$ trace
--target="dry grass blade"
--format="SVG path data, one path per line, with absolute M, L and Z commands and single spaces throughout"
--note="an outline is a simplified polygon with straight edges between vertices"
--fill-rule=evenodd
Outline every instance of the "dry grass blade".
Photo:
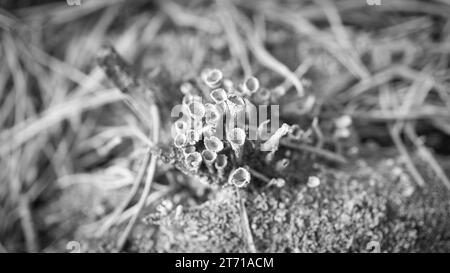
M 180 26 L 185 27 L 194 27 L 200 31 L 213 34 L 216 34 L 221 30 L 217 22 L 206 17 L 203 17 L 187 11 L 173 2 L 169 1 L 160 1 L 161 8 L 174 22 Z
M 32 219 L 32 215 L 30 211 L 30 204 L 26 195 L 21 195 L 19 202 L 19 213 L 21 220 L 22 229 L 24 233 L 25 238 L 27 247 L 27 251 L 30 253 L 35 253 L 39 251 L 39 246 L 35 227 Z
M 230 13 L 230 3 L 226 1 L 217 0 L 216 2 L 218 7 L 217 12 L 221 23 L 224 29 L 228 39 L 229 47 L 231 51 L 232 55 L 236 56 L 241 64 L 243 70 L 246 77 L 252 76 L 252 70 L 247 52 L 246 46 L 243 40 L 238 31 L 238 29 Z
M 311 146 L 304 144 L 298 144 L 292 143 L 286 140 L 281 140 L 281 145 L 298 151 L 302 151 L 314 154 L 323 158 L 330 161 L 341 164 L 345 164 L 348 162 L 346 158 L 336 153 L 316 147 Z
M 3 246 L 1 242 L 0 243 L 0 253 L 8 253 L 7 249 Z
M 47 110 L 38 118 L 32 118 L 16 125 L 12 128 L 5 131 L 0 134 L 0 156 L 16 149 L 34 137 L 42 132 L 45 132 L 53 126 L 68 118 L 77 116 L 81 113 L 88 110 L 95 109 L 103 105 L 124 100 L 125 96 L 122 94 L 115 92 L 117 90 L 105 90 L 94 95 L 75 98 L 59 105 L 55 105 Z M 11 143 L 5 140 L 12 138 L 10 137 L 15 136 L 13 142 Z
M 450 181 L 449 179 L 435 158 L 430 151 L 426 147 L 417 135 L 412 125 L 413 124 L 407 124 L 405 130 L 407 135 L 413 143 L 418 151 L 418 156 L 422 157 L 423 161 L 427 163 L 435 173 L 437 177 L 441 180 L 445 187 L 450 190 Z
M 364 71 L 353 58 L 348 58 L 347 54 L 342 51 L 341 47 L 336 46 L 336 42 L 331 35 L 319 29 L 299 13 L 294 13 L 288 10 L 277 10 L 265 9 L 260 11 L 267 16 L 268 19 L 275 22 L 280 22 L 291 27 L 300 34 L 306 36 L 313 41 L 316 42 L 338 60 L 342 63 L 342 65 L 348 69 L 352 74 L 360 79 L 368 79 L 367 74 L 360 71 Z
M 118 219 L 122 213 L 127 207 L 130 203 L 136 194 L 142 182 L 150 162 L 151 152 L 150 154 L 150 149 L 148 149 L 138 173 L 134 180 L 133 185 L 127 196 L 120 205 L 116 207 L 116 208 L 100 227 L 96 235 L 100 237 L 104 235 L 109 229 L 112 225 L 116 224 Z
M 27 21 L 33 22 L 34 21 L 42 21 L 43 17 L 49 18 L 49 24 L 63 24 L 68 23 L 106 7 L 113 5 L 118 5 L 125 0 L 93 0 L 87 1 L 75 9 L 67 8 L 67 4 L 65 0 L 63 3 L 53 3 L 37 5 L 37 6 L 20 9 L 17 12 Z
M 323 9 L 330 23 L 332 29 L 335 35 L 336 39 L 343 50 L 343 54 L 347 54 L 348 58 L 352 60 L 351 63 L 355 68 L 362 79 L 369 78 L 370 74 L 369 72 L 362 62 L 357 54 L 355 49 L 345 28 L 342 22 L 342 20 L 336 7 L 331 1 L 327 0 L 318 0 L 319 4 Z
M 300 97 L 304 97 L 305 93 L 303 85 L 300 81 L 296 74 L 292 71 L 284 64 L 278 60 L 265 48 L 264 43 L 261 39 L 259 34 L 254 28 L 248 19 L 247 19 L 233 6 L 230 4 L 225 6 L 231 14 L 236 15 L 232 18 L 240 23 L 241 28 L 242 28 L 246 35 L 249 47 L 253 51 L 251 51 L 255 57 L 262 65 L 275 72 L 279 74 L 285 78 L 292 83 Z
M 299 96 L 300 97 L 304 97 L 305 93 L 303 86 L 299 79 L 294 72 L 292 72 L 289 68 L 279 61 L 269 53 L 263 45 L 263 43 L 256 34 L 247 33 L 247 37 L 249 41 L 249 44 L 253 51 L 253 53 L 260 63 L 275 72 L 281 75 L 291 82 L 294 86 Z
M 156 156 L 152 155 L 150 163 L 148 169 L 143 192 L 137 204 L 137 207 L 131 219 L 128 223 L 125 229 L 119 238 L 117 243 L 117 247 L 119 251 L 123 249 L 134 226 L 142 210 L 146 204 L 146 201 L 151 189 L 151 185 L 154 177 L 157 160 Z
M 406 161 L 406 165 L 409 171 L 413 177 L 418 186 L 423 187 L 426 185 L 424 179 L 415 166 L 413 161 L 410 156 L 402 140 L 400 135 L 404 127 L 403 123 L 398 122 L 397 123 L 389 128 L 389 131 L 391 135 L 392 139 L 398 150 L 405 160 Z
M 241 194 L 239 189 L 238 188 L 237 193 L 239 202 L 239 206 L 242 224 L 244 236 L 246 240 L 247 245 L 249 253 L 257 253 L 257 250 L 254 241 L 252 233 L 250 228 L 250 224 L 248 218 L 247 211 L 245 207 L 245 201 Z

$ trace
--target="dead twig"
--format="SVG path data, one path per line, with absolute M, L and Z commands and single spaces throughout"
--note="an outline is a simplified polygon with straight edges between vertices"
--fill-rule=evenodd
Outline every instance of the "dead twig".
M 98 55 L 97 60 L 100 66 L 105 72 L 108 78 L 124 93 L 131 97 L 128 101 L 130 106 L 135 112 L 146 126 L 150 126 L 154 120 L 151 113 L 153 107 L 148 107 L 157 103 L 155 93 L 160 89 L 156 86 L 150 86 L 150 83 L 142 81 L 135 75 L 130 67 L 115 50 L 112 46 L 107 45 L 102 48 Z
M 137 108 L 138 113 L 147 126 L 151 127 L 152 142 L 156 144 L 159 142 L 160 119 L 159 112 L 155 99 L 155 90 L 159 90 L 156 86 L 152 86 L 148 83 L 138 79 L 134 74 L 129 66 L 111 46 L 105 46 L 99 54 L 98 59 L 98 63 L 104 70 L 107 75 L 121 91 L 131 96 L 131 104 Z M 137 207 L 135 212 L 118 241 L 117 247 L 119 251 L 122 250 L 138 218 L 140 213 L 146 204 L 147 197 L 149 194 L 155 172 L 157 157 L 152 155 L 149 164 L 143 192 L 138 202 Z

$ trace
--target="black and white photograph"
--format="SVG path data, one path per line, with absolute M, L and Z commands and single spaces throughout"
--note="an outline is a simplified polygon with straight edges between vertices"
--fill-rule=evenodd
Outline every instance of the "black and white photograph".
M 167 263 L 152 254 L 174 253 L 169 268 L 198 271 L 233 268 L 253 270 L 277 268 L 279 253 L 312 253 L 450 253 L 450 0 L 29 0 L 0 0 L 0 253 L 147 253 L 153 263 Z M 189 258 L 192 253 L 217 255 L 199 259 Z

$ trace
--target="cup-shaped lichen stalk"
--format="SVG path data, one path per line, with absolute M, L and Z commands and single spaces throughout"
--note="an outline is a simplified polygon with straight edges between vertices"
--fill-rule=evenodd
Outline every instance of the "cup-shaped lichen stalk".
M 272 178 L 269 183 L 268 186 L 272 186 L 273 185 L 279 188 L 284 187 L 284 186 L 286 183 L 285 179 L 281 178 Z
M 186 145 L 187 141 L 187 138 L 185 134 L 183 133 L 179 133 L 175 136 L 174 141 L 174 146 L 178 148 L 182 148 Z
M 217 153 L 214 152 L 209 150 L 203 150 L 201 154 L 202 154 L 203 160 L 205 163 L 210 173 L 214 173 L 214 165 L 213 165 L 215 162 L 217 157 Z
M 245 94 L 250 95 L 256 93 L 259 89 L 260 86 L 259 81 L 257 78 L 253 77 L 248 77 L 244 82 L 242 86 L 244 93 L 247 93 Z
M 204 105 L 199 101 L 194 101 L 196 100 L 192 101 L 187 105 L 187 106 L 189 114 L 194 120 L 201 120 L 204 116 L 206 111 Z
M 215 89 L 210 92 L 210 96 L 211 98 L 214 102 L 220 109 L 223 113 L 226 110 L 225 103 L 228 97 L 227 93 L 226 92 L 223 88 L 217 88 L 219 89 Z
M 231 172 L 231 173 L 228 180 L 228 183 L 233 185 L 239 188 L 241 188 L 249 184 L 251 179 L 251 176 L 248 170 L 244 168 L 240 167 Z
M 221 116 L 220 112 L 215 105 L 214 105 L 210 103 L 206 103 L 205 106 L 205 120 L 206 124 L 216 126 Z
M 285 158 L 278 160 L 275 165 L 275 168 L 277 172 L 282 172 L 289 166 L 290 162 L 290 160 L 286 158 Z
M 195 130 L 191 129 L 186 132 L 187 143 L 191 145 L 194 145 L 199 141 L 200 137 L 199 133 Z
M 313 188 L 318 187 L 320 184 L 320 179 L 316 176 L 309 176 L 308 178 L 307 185 L 308 187 Z
M 191 102 L 195 101 L 200 102 L 202 101 L 202 99 L 201 97 L 196 95 L 186 94 L 187 95 L 183 96 L 182 101 L 182 105 L 184 106 L 188 106 Z
M 223 78 L 223 74 L 220 70 L 216 69 L 210 69 L 212 70 L 207 70 L 202 73 L 202 78 L 205 84 L 210 88 L 215 88 L 219 87 L 222 82 Z
M 268 104 L 270 101 L 271 96 L 271 92 L 266 88 L 260 88 L 259 91 L 254 94 L 252 98 L 257 102 L 260 104 Z
M 265 155 L 264 160 L 266 164 L 272 164 L 273 161 L 275 157 L 275 151 L 271 150 L 273 151 L 270 151 Z
M 240 159 L 242 155 L 244 144 L 246 139 L 246 135 L 244 130 L 240 128 L 234 128 L 232 129 L 227 131 L 227 139 L 231 146 L 235 154 L 237 159 Z
M 215 136 L 208 136 L 210 137 L 205 137 L 204 141 L 204 145 L 206 149 L 217 153 L 221 151 L 224 147 L 223 143 L 220 139 Z
M 352 124 L 352 120 L 351 116 L 347 115 L 343 115 L 336 119 L 335 120 L 335 126 L 338 128 L 347 128 L 351 126 Z
M 194 130 L 196 132 L 200 135 L 201 135 L 201 131 L 203 127 L 203 120 L 201 119 L 191 119 L 190 122 L 190 129 Z
M 350 137 L 351 133 L 351 130 L 350 132 L 349 128 L 352 124 L 352 120 L 350 116 L 349 115 L 345 115 L 340 117 L 335 120 L 335 127 L 334 138 L 337 139 L 346 139 Z
M 226 118 L 226 126 L 227 128 L 232 127 L 239 127 L 243 128 L 244 124 L 245 124 L 246 114 L 245 110 L 246 106 L 244 99 L 240 96 L 236 94 L 230 94 L 226 102 L 227 107 Z
M 185 95 L 191 94 L 192 96 L 194 89 L 194 85 L 193 87 L 192 83 L 188 82 L 184 82 L 180 87 L 180 91 Z
M 224 172 L 228 164 L 228 159 L 226 155 L 224 154 L 218 154 L 216 158 L 216 160 L 214 164 L 216 171 L 217 169 L 217 174 L 220 180 L 224 178 Z
M 336 139 L 348 139 L 351 135 L 351 133 L 349 129 L 345 128 L 337 128 L 333 136 Z
M 183 151 L 184 157 L 187 157 L 188 155 L 193 153 L 196 152 L 196 147 L 193 145 L 189 145 L 185 147 L 184 146 Z
M 189 154 L 185 157 L 185 163 L 187 168 L 191 171 L 197 171 L 200 166 L 202 161 L 202 157 L 200 153 L 198 152 L 194 152 Z
M 207 125 L 202 128 L 201 127 L 200 133 L 204 138 L 214 136 L 216 134 L 217 130 L 216 131 L 216 126 L 211 125 L 207 124 Z
M 175 120 L 174 127 L 175 131 L 177 134 L 180 133 L 185 133 L 187 131 L 188 127 L 188 123 L 181 119 L 180 119 L 176 121 Z
M 232 94 L 228 96 L 227 104 L 232 115 L 233 116 L 234 116 L 245 109 L 246 105 L 244 99 L 240 96 L 236 94 Z
M 228 79 L 224 79 L 223 82 L 223 86 L 227 92 L 232 91 L 230 90 L 234 89 L 234 84 L 232 80 Z

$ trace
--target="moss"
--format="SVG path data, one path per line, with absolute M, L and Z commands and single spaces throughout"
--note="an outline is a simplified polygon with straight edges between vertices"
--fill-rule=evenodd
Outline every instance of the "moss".
M 450 210 L 449 194 L 435 178 L 429 176 L 427 187 L 423 189 L 416 187 L 399 159 L 369 160 L 371 166 L 365 161 L 354 162 L 353 166 L 343 170 L 322 168 L 318 175 L 321 181 L 320 187 L 309 188 L 303 183 L 289 183 L 281 189 L 269 188 L 265 192 L 249 190 L 246 196 L 246 205 L 251 229 L 257 250 L 267 252 L 366 252 L 368 243 L 372 241 L 380 242 L 382 252 L 393 252 L 450 251 L 450 223 L 448 217 Z M 247 251 L 243 241 L 236 199 L 225 190 L 221 194 L 222 198 L 187 210 L 180 215 L 171 214 L 161 221 L 153 251 L 164 252 L 243 252 Z
M 236 246 L 242 246 L 243 244 L 241 229 L 239 222 L 239 215 L 237 205 L 237 201 L 231 191 L 225 190 L 221 193 L 223 196 L 219 200 L 206 202 L 198 207 L 188 210 L 179 214 L 174 212 L 168 217 L 161 220 L 157 241 L 154 249 L 159 252 L 201 252 L 205 251 L 220 252 L 238 252 L 245 251 L 245 249 L 237 249 Z

